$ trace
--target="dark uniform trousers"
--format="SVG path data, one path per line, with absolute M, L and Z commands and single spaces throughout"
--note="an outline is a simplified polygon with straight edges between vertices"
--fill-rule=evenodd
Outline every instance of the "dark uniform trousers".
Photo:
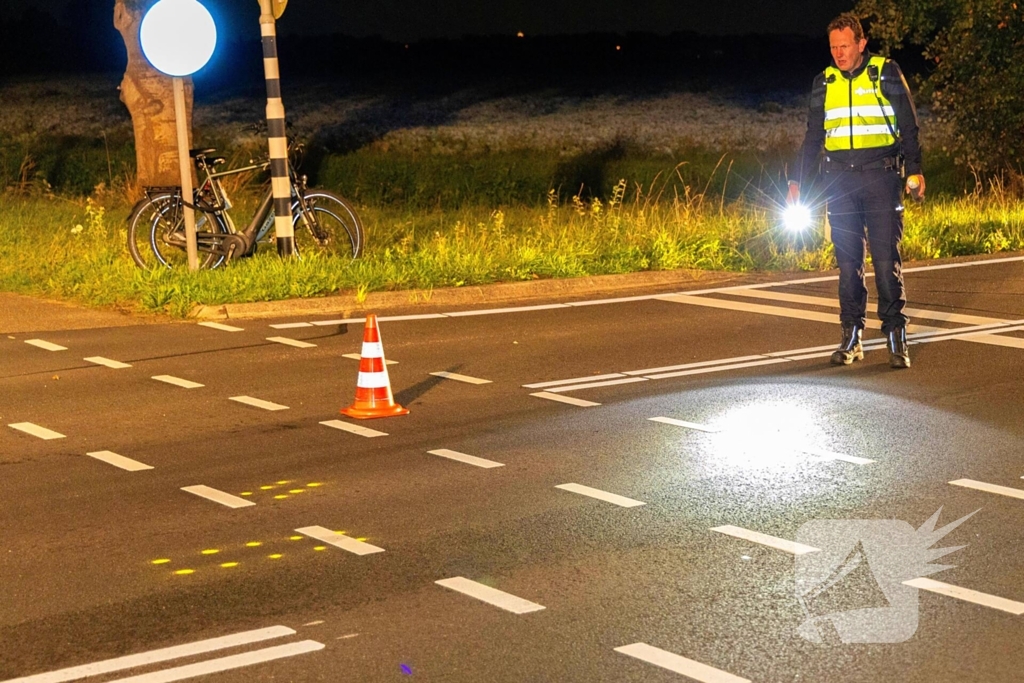
M 869 245 L 873 263 L 878 297 L 878 315 L 882 322 L 883 334 L 906 325 L 909 319 L 903 312 L 906 302 L 899 247 L 903 234 L 902 180 L 896 169 L 826 171 L 825 177 L 828 188 L 828 216 L 840 274 L 839 283 L 840 319 L 843 324 L 865 324 L 868 292 L 865 285 L 865 242 Z

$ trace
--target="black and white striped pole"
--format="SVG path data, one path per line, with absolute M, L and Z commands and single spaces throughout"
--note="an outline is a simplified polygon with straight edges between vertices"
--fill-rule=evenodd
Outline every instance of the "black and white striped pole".
M 285 113 L 281 91 L 276 32 L 276 20 L 283 12 L 288 0 L 259 0 L 261 11 L 260 21 L 267 95 L 267 113 L 269 154 L 275 218 L 275 234 L 278 252 L 281 257 L 292 256 L 295 250 L 294 231 L 291 216 L 291 189 L 288 166 L 288 148 L 286 132 Z

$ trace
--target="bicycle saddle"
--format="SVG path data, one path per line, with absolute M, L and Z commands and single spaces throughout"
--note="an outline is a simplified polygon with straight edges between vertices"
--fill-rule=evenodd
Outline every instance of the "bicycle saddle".
M 189 152 L 190 157 L 195 158 L 202 156 L 207 156 L 216 152 L 216 149 L 212 148 L 203 148 L 199 149 L 191 149 Z

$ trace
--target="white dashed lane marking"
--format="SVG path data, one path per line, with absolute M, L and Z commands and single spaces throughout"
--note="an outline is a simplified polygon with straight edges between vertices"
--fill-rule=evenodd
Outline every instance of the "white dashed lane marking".
M 530 396 L 568 404 L 580 407 L 591 407 L 600 406 L 600 403 L 585 400 L 550 392 L 537 392 L 529 394 Z
M 504 464 L 451 450 L 447 449 L 428 450 L 429 454 L 435 455 L 468 464 L 483 468 L 492 468 L 503 467 Z
M 650 421 L 682 427 L 688 429 L 710 433 L 720 433 L 720 428 L 710 426 L 666 417 L 649 418 Z
M 796 555 L 801 555 L 813 552 L 820 552 L 820 549 L 784 539 L 730 525 L 711 528 L 711 531 L 717 532 L 787 552 Z
M 645 505 L 644 502 L 639 501 L 615 494 L 574 483 L 556 485 L 555 488 L 575 493 L 607 502 L 623 507 L 628 508 L 636 507 Z
M 215 502 L 233 509 L 254 506 L 254 502 L 240 498 L 216 489 L 203 485 L 196 485 L 194 486 L 182 487 L 182 490 L 211 501 Z
M 245 329 L 225 324 L 214 322 L 200 322 L 198 325 L 226 332 L 240 332 Z
M 478 385 L 492 383 L 491 380 L 487 380 L 445 371 L 431 372 L 430 375 L 443 378 L 466 383 Z
M 1011 613 L 1018 616 L 1024 615 L 1024 603 L 1019 602 L 944 583 L 923 577 L 903 582 L 903 584 L 924 590 L 995 609 Z
M 544 606 L 529 601 L 463 577 L 454 577 L 449 579 L 439 580 L 434 583 L 516 614 L 523 614 L 543 610 Z
M 290 409 L 289 407 L 260 399 L 242 395 L 244 396 L 240 396 L 230 397 L 229 400 L 235 401 L 247 405 L 270 411 L 277 411 Z
M 85 455 L 125 470 L 134 472 L 154 469 L 153 467 L 110 451 L 100 451 L 96 452 L 90 452 Z
M 688 677 L 702 683 L 751 683 L 749 679 L 743 678 L 667 651 L 642 643 L 635 643 L 630 645 L 618 647 L 613 650 L 648 663 Z
M 158 376 L 153 376 L 151 379 L 188 389 L 199 388 L 203 387 L 205 385 L 199 383 L 184 379 L 168 375 L 162 375 Z
M 24 341 L 25 343 L 48 351 L 63 351 L 68 349 L 66 347 L 40 339 L 32 339 Z
M 958 486 L 1020 499 L 1024 499 L 1024 490 L 967 479 L 958 479 L 960 480 L 950 481 L 949 484 Z
M 387 436 L 387 433 L 337 420 L 319 422 L 322 425 L 343 431 L 369 438 Z
M 316 344 L 311 343 L 284 337 L 268 337 L 267 341 L 273 342 L 298 348 L 312 348 L 316 347 Z
M 195 642 L 106 660 L 12 680 L 4 683 L 60 683 L 178 659 L 292 635 L 296 633 L 293 629 L 283 626 L 274 626 Z
M 297 529 L 294 531 L 354 554 L 361 556 L 384 552 L 384 549 L 335 532 L 322 526 L 310 526 Z
M 83 358 L 84 361 L 114 369 L 120 369 L 129 368 L 132 366 L 126 363 L 98 356 L 96 357 Z
M 66 438 L 63 434 L 40 426 L 29 422 L 18 423 L 10 424 L 9 427 L 44 440 L 50 440 Z

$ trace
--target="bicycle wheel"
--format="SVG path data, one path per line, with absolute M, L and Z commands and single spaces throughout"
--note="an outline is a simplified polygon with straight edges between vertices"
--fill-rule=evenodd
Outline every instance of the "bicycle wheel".
M 306 204 L 310 211 L 303 217 L 298 201 L 292 204 L 296 251 L 299 255 L 321 251 L 357 258 L 362 253 L 364 238 L 363 227 L 353 207 L 344 199 L 328 191 L 322 190 L 308 190 L 304 195 Z
M 138 203 L 129 217 L 128 246 L 134 262 L 141 267 L 149 269 L 161 267 L 172 268 L 187 266 L 184 220 L 180 199 L 175 193 L 160 193 Z M 195 215 L 199 250 L 199 264 L 201 268 L 216 268 L 224 262 L 224 255 L 213 252 L 220 241 L 217 236 L 229 233 L 226 223 L 221 216 L 197 211 Z

